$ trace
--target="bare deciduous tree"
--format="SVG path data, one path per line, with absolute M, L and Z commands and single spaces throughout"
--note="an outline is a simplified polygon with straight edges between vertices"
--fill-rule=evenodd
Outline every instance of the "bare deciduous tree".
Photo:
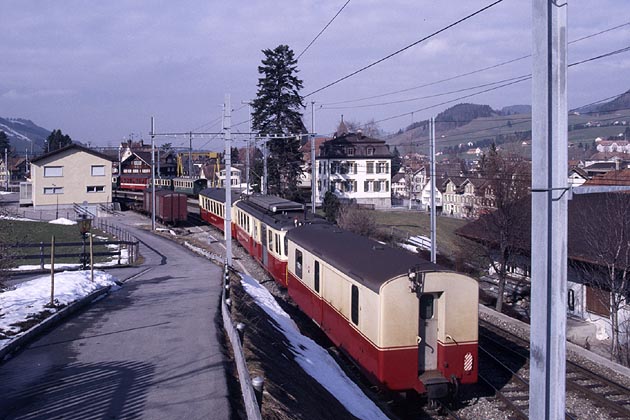
M 488 248 L 487 258 L 496 274 L 499 282 L 497 295 L 496 310 L 501 312 L 504 300 L 506 283 L 510 266 L 515 266 L 515 260 L 524 250 L 528 249 L 529 233 L 529 224 L 522 221 L 530 217 L 530 208 L 529 202 L 524 202 L 523 198 L 529 194 L 531 171 L 527 162 L 522 159 L 504 154 L 492 147 L 488 155 L 484 158 L 481 173 L 485 183 L 482 188 L 488 191 L 487 199 L 491 200 L 490 207 L 495 209 L 479 219 L 479 227 L 487 232 L 485 236 L 491 238 Z
M 629 346 L 627 333 L 630 328 L 630 320 L 621 317 L 623 308 L 629 304 L 630 294 L 630 193 L 602 193 L 600 194 L 590 194 L 582 198 L 579 206 L 575 206 L 575 215 L 570 213 L 570 225 L 574 231 L 570 233 L 570 243 L 574 249 L 570 249 L 573 265 L 589 285 L 603 292 L 597 294 L 602 307 L 609 308 L 609 320 L 612 332 L 610 353 L 611 359 L 629 365 L 630 361 Z
M 361 208 L 355 205 L 345 205 L 340 207 L 337 218 L 337 224 L 342 228 L 355 233 L 365 236 L 375 236 L 377 229 L 377 225 L 372 211 L 367 209 Z

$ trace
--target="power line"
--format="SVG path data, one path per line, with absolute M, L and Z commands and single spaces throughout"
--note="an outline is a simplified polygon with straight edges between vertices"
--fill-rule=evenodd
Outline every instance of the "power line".
M 378 123 L 410 115 L 411 114 L 430 109 L 447 104 L 472 97 L 480 94 L 499 89 L 518 83 L 529 80 L 531 79 L 531 75 L 529 75 L 516 80 L 477 92 L 466 95 L 450 100 L 404 113 L 384 118 L 373 122 Z M 596 60 L 608 57 L 625 52 L 630 51 L 630 46 L 622 48 L 606 53 L 570 64 L 569 63 L 568 68 Z
M 492 3 L 448 25 L 394 52 L 380 59 L 330 83 L 304 96 L 306 98 L 312 95 L 330 87 L 359 73 L 364 71 L 390 58 L 403 52 L 412 47 L 437 35 L 469 19 L 502 2 L 504 0 L 497 0 Z
M 479 73 L 490 70 L 531 57 L 531 54 L 525 55 L 472 71 L 463 73 L 446 78 L 399 90 L 366 97 L 334 102 L 325 103 L 322 105 L 337 105 L 347 103 L 356 102 L 388 96 L 435 85 L 460 78 Z M 626 26 L 630 25 L 630 22 L 626 22 L 583 37 L 570 41 L 569 44 L 573 44 Z
M 350 1 L 351 0 L 347 0 L 346 2 L 341 8 L 325 26 L 306 47 L 297 57 L 296 60 L 299 60 L 300 58 L 311 46 L 328 27 L 335 19 L 347 5 Z

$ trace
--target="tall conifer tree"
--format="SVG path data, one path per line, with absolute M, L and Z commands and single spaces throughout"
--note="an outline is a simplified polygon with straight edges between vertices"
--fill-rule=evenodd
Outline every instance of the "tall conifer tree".
M 299 93 L 303 85 L 301 80 L 297 76 L 297 61 L 292 50 L 286 45 L 280 45 L 273 50 L 267 49 L 263 50 L 265 57 L 262 61 L 262 66 L 258 66 L 258 72 L 263 76 L 259 78 L 257 97 L 253 102 L 253 128 L 263 136 L 268 135 L 272 137 L 268 144 L 269 148 L 268 163 L 268 193 L 295 200 L 299 198 L 298 185 L 301 172 L 302 156 L 299 151 L 301 139 L 295 136 L 306 131 L 302 119 L 303 100 Z M 273 135 L 292 136 L 288 138 L 273 139 Z

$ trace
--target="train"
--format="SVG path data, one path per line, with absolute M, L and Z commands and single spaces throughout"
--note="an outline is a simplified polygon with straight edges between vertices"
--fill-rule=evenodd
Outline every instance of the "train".
M 231 209 L 232 235 L 266 270 L 277 283 L 285 288 L 298 307 L 314 321 L 339 349 L 350 357 L 372 383 L 390 391 L 423 396 L 432 404 L 456 396 L 460 384 L 476 384 L 478 372 L 478 284 L 472 278 L 443 268 L 407 251 L 389 246 L 342 229 L 305 211 L 303 205 L 272 196 L 251 195 L 233 200 Z M 200 191 L 199 202 L 201 218 L 224 232 L 225 214 L 225 191 L 213 188 Z
M 178 223 L 187 221 L 188 217 L 188 196 L 184 193 L 161 189 L 155 191 L 155 217 L 163 223 L 168 224 L 177 225 Z M 142 211 L 151 215 L 152 209 L 152 193 L 150 189 L 143 192 Z
M 206 188 L 208 183 L 207 179 L 201 178 L 177 177 L 173 178 L 155 178 L 155 183 L 156 189 L 166 189 L 196 197 L 202 189 Z M 150 174 L 123 174 L 113 180 L 113 184 L 114 189 L 134 191 L 145 191 L 151 189 L 151 178 Z

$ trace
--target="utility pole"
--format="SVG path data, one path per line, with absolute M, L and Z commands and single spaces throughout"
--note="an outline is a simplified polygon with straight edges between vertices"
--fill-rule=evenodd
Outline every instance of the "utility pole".
M 224 115 L 224 121 L 225 157 L 225 171 L 226 171 L 224 187 L 225 187 L 225 230 L 224 228 L 226 245 L 226 263 L 228 266 L 232 266 L 232 255 L 231 232 L 231 158 L 231 113 L 230 94 L 225 94 Z
M 433 116 L 430 120 L 430 189 L 431 193 L 430 198 L 431 214 L 430 212 L 431 236 L 431 262 L 436 264 L 436 216 L 435 193 L 436 184 L 435 179 L 436 175 L 435 160 L 435 122 Z
M 263 173 L 262 188 L 261 190 L 262 194 L 267 195 L 268 187 L 267 189 L 268 177 L 268 168 L 267 164 L 268 154 L 268 149 L 269 135 L 267 135 L 264 142 L 263 153 L 263 165 L 264 163 Z
M 252 103 L 248 101 L 241 101 L 242 104 L 247 104 L 248 106 L 249 118 L 250 116 L 249 123 L 249 136 L 247 141 L 246 154 L 246 192 L 249 196 L 250 190 L 250 155 L 251 151 L 250 151 L 252 135 L 253 127 L 252 128 L 253 123 L 252 110 Z M 254 149 L 255 151 L 255 146 Z
M 193 176 L 193 172 L 192 167 L 193 169 L 192 154 L 192 132 L 193 131 L 189 132 L 189 157 L 188 174 L 191 179 Z
M 567 16 L 568 0 L 563 0 L 561 4 L 556 0 L 533 0 L 532 17 L 533 21 L 532 122 L 532 199 L 531 256 L 532 266 L 531 289 L 530 377 L 529 419 L 546 419 L 560 420 L 565 418 L 567 263 L 567 209 L 568 203 L 567 154 Z
M 155 131 L 154 118 L 152 115 L 151 120 L 151 230 L 154 231 L 156 223 L 155 215 L 156 209 L 155 184 Z
M 8 193 L 9 189 L 9 181 L 10 175 L 8 157 L 8 150 L 9 149 L 5 148 L 4 153 L 5 173 L 5 182 L 6 190 Z
M 316 173 L 315 144 L 314 116 L 314 101 L 311 101 L 311 156 L 311 183 L 312 193 L 311 202 L 312 200 L 311 208 L 312 214 L 315 214 L 316 208 L 315 210 L 316 192 Z

